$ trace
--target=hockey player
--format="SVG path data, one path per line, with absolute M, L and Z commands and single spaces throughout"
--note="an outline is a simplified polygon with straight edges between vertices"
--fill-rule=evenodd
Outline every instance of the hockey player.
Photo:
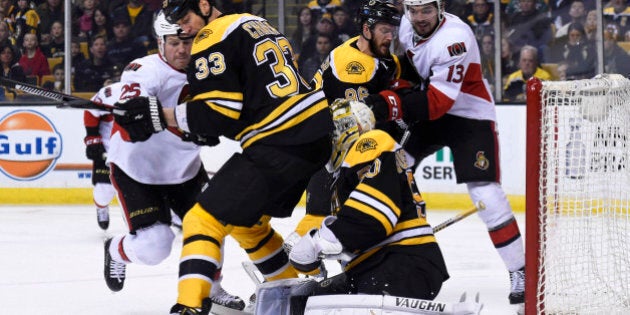
M 336 129 L 333 138 L 336 144 L 334 154 L 327 168 L 336 172 L 335 188 L 342 209 L 334 216 L 329 216 L 323 222 L 320 228 L 311 230 L 298 241 L 290 252 L 290 262 L 300 271 L 308 273 L 318 267 L 323 256 L 338 256 L 344 263 L 344 276 L 336 276 L 333 285 L 325 282 L 315 290 L 315 295 L 345 293 L 387 295 L 432 300 L 437 296 L 443 283 L 449 276 L 440 250 L 431 227 L 427 222 L 423 203 L 415 184 L 412 168 L 415 161 L 390 135 L 383 131 L 374 129 L 374 116 L 365 104 L 359 102 L 337 101 L 331 106 Z
M 524 297 L 524 252 L 521 235 L 510 205 L 500 183 L 499 152 L 495 106 L 488 84 L 482 77 L 480 62 L 480 52 L 474 35 L 467 24 L 454 15 L 444 12 L 444 6 L 441 0 L 403 0 L 405 13 L 399 31 L 400 41 L 412 66 L 425 83 L 424 90 L 413 90 L 384 91 L 366 97 L 365 102 L 372 107 L 377 121 L 403 119 L 410 127 L 411 133 L 405 148 L 415 158 L 417 163 L 440 148 L 447 146 L 452 150 L 458 183 L 466 183 L 470 197 L 475 204 L 481 201 L 486 205 L 486 210 L 477 213 L 487 227 L 492 241 L 509 272 L 511 282 L 510 303 L 523 305 Z
M 410 86 L 406 82 L 398 80 L 400 73 L 400 64 L 398 58 L 389 52 L 390 45 L 400 23 L 401 16 L 395 6 L 385 1 L 373 0 L 364 3 L 359 9 L 357 19 L 357 26 L 361 32 L 359 36 L 350 39 L 332 51 L 319 70 L 313 78 L 313 84 L 318 88 L 322 88 L 330 105 L 339 98 L 351 101 L 361 101 L 370 94 L 375 94 L 389 87 L 394 82 Z M 295 232 L 286 237 L 286 247 L 290 248 L 295 241 L 313 227 L 320 226 L 323 219 L 336 211 L 331 208 L 331 192 L 330 185 L 333 179 L 332 174 L 323 168 L 313 176 L 307 188 L 306 209 L 306 214 L 296 228 Z M 388 131 L 393 135 L 397 134 L 399 130 L 394 123 L 382 123 L 376 128 Z
M 200 144 L 204 144 L 201 138 L 193 139 L 174 128 L 153 136 L 147 141 L 134 143 L 129 141 L 126 132 L 115 125 L 107 161 L 111 169 L 111 176 L 121 202 L 129 229 L 129 234 L 115 236 L 105 241 L 105 280 L 111 291 L 120 291 L 124 286 L 126 264 L 133 263 L 148 265 L 157 265 L 169 256 L 175 235 L 170 227 L 172 211 L 181 218 L 194 204 L 197 196 L 209 180 L 200 158 Z M 162 12 L 155 17 L 154 28 L 160 53 L 146 56 L 133 61 L 124 69 L 120 82 L 103 89 L 102 103 L 113 104 L 121 100 L 141 95 L 155 96 L 167 107 L 173 108 L 188 95 L 185 69 L 190 60 L 192 39 L 181 40 L 177 35 L 178 26 L 167 22 Z M 210 275 L 217 284 L 209 294 L 214 303 L 240 310 L 246 306 L 243 300 L 224 291 L 220 285 L 220 265 Z M 196 142 L 182 141 L 182 137 Z
M 184 243 L 181 257 L 177 304 L 171 309 L 171 314 L 207 314 L 211 301 L 206 298 L 213 285 L 212 275 L 219 266 L 222 256 L 220 248 L 229 233 L 238 241 L 268 280 L 296 277 L 296 272 L 289 264 L 287 255 L 282 249 L 283 238 L 269 226 L 270 217 L 289 217 L 301 197 L 310 177 L 325 165 L 331 153 L 330 133 L 332 129 L 332 121 L 323 91 L 311 89 L 298 73 L 289 41 L 263 18 L 248 14 L 222 14 L 215 6 L 214 0 L 167 0 L 162 4 L 168 20 L 180 24 L 182 37 L 195 37 L 188 71 L 191 99 L 174 108 L 163 106 L 156 99 L 140 97 L 117 104 L 122 110 L 115 113 L 115 121 L 126 130 L 133 141 L 148 141 L 164 133 L 167 125 L 216 141 L 222 135 L 240 142 L 243 152 L 234 154 L 212 178 L 194 206 L 183 218 L 183 231 Z M 265 252 L 260 250 L 262 245 L 267 245 Z M 270 245 L 275 246 L 275 251 L 270 251 Z
M 106 230 L 109 226 L 109 206 L 116 194 L 116 192 L 110 181 L 109 177 L 110 173 L 109 168 L 105 163 L 109 144 L 109 140 L 113 123 L 113 117 L 109 112 L 94 110 L 86 110 L 84 113 L 84 124 L 86 131 L 84 142 L 86 146 L 86 157 L 92 161 L 92 174 L 91 178 L 93 186 L 93 200 L 96 207 L 98 224 L 101 229 Z M 91 99 L 98 102 L 97 94 Z

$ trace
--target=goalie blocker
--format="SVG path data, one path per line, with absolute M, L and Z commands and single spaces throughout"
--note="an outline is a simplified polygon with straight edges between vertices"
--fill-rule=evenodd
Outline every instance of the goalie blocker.
M 312 296 L 318 292 L 324 290 L 326 286 L 330 286 L 336 277 L 329 279 L 319 282 L 309 278 L 289 279 L 269 282 L 259 285 L 256 291 L 257 299 L 255 310 L 255 314 L 270 315 L 300 314 L 311 315 L 338 314 L 420 314 L 443 315 L 470 315 L 479 314 L 484 305 L 479 302 L 478 294 L 474 301 L 468 301 L 465 292 L 459 302 L 453 303 L 393 296 L 375 295 L 355 295 L 341 294 Z

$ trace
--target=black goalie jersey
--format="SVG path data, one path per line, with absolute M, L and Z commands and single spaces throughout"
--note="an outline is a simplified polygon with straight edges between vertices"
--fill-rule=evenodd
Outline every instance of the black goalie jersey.
M 336 185 L 339 199 L 342 204 L 336 220 L 329 227 L 347 250 L 356 255 L 346 266 L 346 270 L 358 269 L 365 270 L 377 265 L 391 251 L 403 252 L 410 255 L 424 256 L 428 260 L 448 277 L 445 265 L 431 227 L 427 221 L 423 206 L 418 203 L 421 199 L 417 192 L 411 171 L 413 160 L 388 134 L 380 130 L 373 130 L 361 135 L 350 149 L 342 165 Z
M 326 100 L 322 91 L 311 88 L 299 74 L 294 62 L 292 49 L 287 39 L 264 19 L 250 14 L 235 14 L 222 16 L 212 21 L 198 33 L 193 43 L 191 63 L 193 69 L 188 69 L 188 80 L 193 100 L 187 104 L 187 120 L 191 132 L 211 136 L 224 136 L 241 142 L 241 147 L 246 148 L 255 143 L 287 145 L 307 143 L 322 137 L 332 131 L 332 123 Z

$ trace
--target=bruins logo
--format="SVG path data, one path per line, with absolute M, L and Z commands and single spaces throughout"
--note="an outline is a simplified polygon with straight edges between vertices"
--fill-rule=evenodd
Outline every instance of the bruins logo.
M 365 70 L 364 66 L 360 63 L 356 61 L 352 61 L 354 62 L 350 62 L 345 69 L 348 74 L 358 74 L 358 75 L 362 74 Z
M 377 144 L 377 143 L 374 139 L 370 138 L 360 139 L 356 146 L 356 150 L 361 153 L 364 153 L 370 150 L 376 150 Z
M 213 33 L 212 30 L 207 29 L 205 30 L 204 30 L 196 36 L 194 43 L 197 43 L 207 38 Z
M 489 160 L 485 157 L 485 153 L 483 151 L 479 151 L 476 155 L 476 160 L 474 164 L 475 167 L 477 168 L 485 171 L 486 170 L 489 168 Z

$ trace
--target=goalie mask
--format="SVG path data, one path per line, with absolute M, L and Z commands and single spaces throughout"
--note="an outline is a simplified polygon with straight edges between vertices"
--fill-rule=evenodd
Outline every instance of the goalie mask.
M 375 119 L 373 113 L 364 103 L 356 101 L 350 101 L 343 99 L 336 99 L 331 106 L 334 126 L 333 137 L 332 136 L 333 151 L 330 159 L 326 166 L 327 171 L 331 173 L 339 169 L 349 149 L 359 137 L 363 133 L 373 129 L 375 124 Z

